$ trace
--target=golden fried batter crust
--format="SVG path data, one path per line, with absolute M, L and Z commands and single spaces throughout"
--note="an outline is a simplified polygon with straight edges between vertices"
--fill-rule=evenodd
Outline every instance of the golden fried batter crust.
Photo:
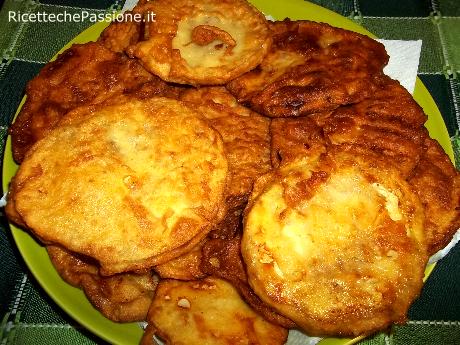
M 21 163 L 27 150 L 39 139 L 45 136 L 57 123 L 64 114 L 77 106 L 100 103 L 116 94 L 127 93 L 148 81 L 165 84 L 157 78 L 148 73 L 139 63 L 120 54 L 113 53 L 98 43 L 90 42 L 90 43 L 74 45 L 61 54 L 55 61 L 49 63 L 40 71 L 38 75 L 27 84 L 26 91 L 27 99 L 18 116 L 11 128 L 13 158 L 17 163 Z
M 223 207 L 223 195 L 227 173 L 227 162 L 220 135 L 199 118 L 198 114 L 179 101 L 158 97 L 142 101 L 128 98 L 125 103 L 78 108 L 67 114 L 58 127 L 32 147 L 13 180 L 8 200 L 35 235 L 45 243 L 56 243 L 70 250 L 93 258 L 99 262 L 102 274 L 107 275 L 132 270 L 141 270 L 166 262 L 188 251 L 203 238 L 219 220 L 216 216 L 219 209 Z
M 439 144 L 428 136 L 427 130 L 423 126 L 426 116 L 410 94 L 396 81 L 387 78 L 384 84 L 369 98 L 351 106 L 343 107 L 331 112 L 298 118 L 274 119 L 271 125 L 272 146 L 271 151 L 273 165 L 285 164 L 305 157 L 310 158 L 318 153 L 314 148 L 328 149 L 330 145 L 353 146 L 355 150 L 363 152 L 372 150 L 388 162 L 396 166 L 416 191 L 425 209 L 425 229 L 429 255 L 433 254 L 447 245 L 460 225 L 459 210 L 460 197 L 458 173 Z M 312 122 L 323 128 L 324 139 L 320 130 Z
M 241 236 L 230 239 L 223 239 L 219 238 L 209 240 L 203 247 L 202 254 L 201 267 L 202 271 L 212 276 L 224 279 L 231 283 L 237 290 L 242 297 L 251 307 L 254 310 L 270 322 L 286 328 L 297 328 L 294 322 L 276 312 L 275 310 L 263 302 L 255 293 L 249 285 L 245 267 L 241 255 Z
M 217 345 L 238 344 L 271 345 L 280 345 L 286 342 L 288 333 L 284 328 L 271 324 L 253 311 L 240 297 L 235 289 L 228 282 L 215 278 L 207 278 L 199 281 L 191 281 L 187 282 L 174 280 L 162 280 L 159 284 L 155 296 L 148 314 L 148 320 L 149 324 L 142 340 L 141 345 L 155 344 L 153 336 L 158 336 L 168 345 L 192 345 L 213 344 Z
M 143 13 L 148 20 L 148 13 L 155 13 L 155 21 L 147 21 L 144 35 L 138 43 L 128 48 L 127 52 L 129 56 L 138 58 L 146 69 L 159 76 L 164 80 L 178 83 L 194 85 L 220 85 L 250 70 L 259 64 L 270 46 L 271 40 L 266 20 L 262 14 L 245 0 L 226 0 L 217 2 L 212 0 L 155 0 L 140 6 L 135 10 Z
M 204 278 L 207 274 L 201 269 L 202 249 L 208 238 L 205 238 L 190 251 L 174 259 L 157 266 L 153 267 L 156 273 L 163 279 L 193 280 Z
M 294 321 L 310 335 L 329 335 L 352 336 L 371 333 L 385 328 L 392 323 L 401 323 L 405 321 L 408 308 L 420 292 L 427 256 L 423 225 L 423 208 L 417 196 L 394 167 L 370 152 L 366 155 L 353 151 L 343 151 L 333 148 L 316 163 L 302 161 L 298 164 L 290 164 L 262 178 L 263 184 L 257 183 L 245 214 L 242 251 L 251 287 L 263 301 Z
M 131 20 L 137 13 L 142 19 L 142 14 L 136 10 L 125 12 L 124 16 L 122 21 L 118 20 L 113 22 L 103 31 L 97 41 L 113 52 L 122 53 L 130 46 L 137 43 L 144 34 L 145 23 L 141 21 Z
M 396 81 L 386 78 L 386 82 L 379 86 L 372 96 L 356 104 L 340 107 L 334 111 L 314 114 L 305 117 L 273 119 L 270 127 L 271 139 L 271 153 L 272 165 L 276 167 L 284 163 L 304 157 L 310 159 L 324 152 L 332 145 L 352 145 L 357 149 L 370 150 L 380 155 L 397 166 L 406 178 L 410 176 L 420 160 L 426 149 L 423 144 L 427 131 L 423 126 L 426 116 L 421 108 L 407 91 Z
M 226 207 L 225 216 L 212 233 L 214 237 L 232 238 L 240 224 L 241 214 L 256 178 L 271 169 L 270 158 L 270 146 L 269 126 L 270 120 L 238 104 L 235 98 L 223 87 L 203 87 L 199 89 L 190 89 L 182 93 L 181 100 L 193 103 L 193 108 L 197 109 L 214 129 L 218 131 L 222 136 L 229 166 L 229 177 L 225 191 Z
M 389 60 L 383 45 L 363 35 L 342 29 L 332 27 L 327 24 L 308 21 L 292 21 L 286 20 L 281 22 L 270 22 L 270 28 L 273 33 L 273 44 L 267 55 L 257 68 L 228 83 L 227 88 L 242 102 L 267 116 L 278 117 L 300 116 L 334 109 L 341 105 L 358 102 L 372 95 L 381 78 L 383 68 Z
M 117 322 L 127 322 L 142 321 L 146 319 L 147 313 L 150 305 L 152 301 L 157 282 L 150 272 L 142 274 L 126 273 L 108 277 L 101 277 L 98 272 L 98 268 L 94 264 L 87 260 L 73 255 L 57 246 L 47 246 L 47 250 L 51 260 L 58 273 L 65 281 L 74 286 L 82 289 L 90 302 L 106 317 L 111 320 Z
M 378 88 L 371 97 L 355 105 L 340 108 L 333 112 L 328 118 L 320 120 L 326 137 L 333 145 L 350 144 L 370 149 L 397 165 L 406 177 L 410 175 L 420 159 L 425 149 L 423 143 L 426 131 L 423 125 L 427 118 L 423 111 L 408 92 L 396 81 L 387 78 L 385 84 Z
M 84 258 L 76 254 L 72 254 L 63 248 L 57 246 L 49 245 L 46 248 L 51 261 L 53 265 L 63 280 L 64 280 L 71 285 L 77 287 L 81 287 L 82 279 L 85 275 L 98 275 L 98 268 L 96 262 L 92 262 L 90 258 Z
M 288 164 L 293 161 L 297 160 L 302 157 L 312 158 L 317 157 L 326 151 L 326 142 L 321 128 L 317 126 L 314 120 L 309 117 L 299 117 L 297 118 L 281 118 L 273 119 L 270 126 L 271 142 L 271 162 L 273 167 L 276 168 L 283 164 Z
M 428 250 L 430 255 L 445 247 L 450 241 L 455 233 L 460 227 L 460 177 L 458 172 L 438 142 L 432 139 L 427 135 L 425 138 L 424 143 L 426 150 L 409 181 L 416 191 L 425 207 L 425 230 L 427 234 Z

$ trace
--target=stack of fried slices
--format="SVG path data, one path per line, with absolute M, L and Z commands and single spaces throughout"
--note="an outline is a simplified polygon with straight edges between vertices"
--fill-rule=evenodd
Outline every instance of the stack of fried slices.
M 47 248 L 51 261 L 65 281 L 83 290 L 93 305 L 106 317 L 117 322 L 148 321 L 143 343 L 151 344 L 158 338 L 169 344 L 283 344 L 293 327 L 315 336 L 353 336 L 370 334 L 406 320 L 407 310 L 420 293 L 427 257 L 447 245 L 460 224 L 460 177 L 440 145 L 425 130 L 426 116 L 410 94 L 397 82 L 382 73 L 389 59 L 382 45 L 366 36 L 312 21 L 269 21 L 246 0 L 160 0 L 140 2 L 132 11 L 147 19 L 141 23 L 127 20 L 110 24 L 97 41 L 73 46 L 44 67 L 26 87 L 27 100 L 10 130 L 14 159 L 21 166 L 11 183 L 6 211 L 11 221 L 34 234 Z

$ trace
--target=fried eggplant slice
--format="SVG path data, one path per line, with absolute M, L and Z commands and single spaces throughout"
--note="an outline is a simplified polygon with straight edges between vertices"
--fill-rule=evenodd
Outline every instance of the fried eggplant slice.
M 192 88 L 181 93 L 181 100 L 192 103 L 194 108 L 201 113 L 211 127 L 218 131 L 222 136 L 229 166 L 229 177 L 225 191 L 226 207 L 225 216 L 212 233 L 213 237 L 232 238 L 238 229 L 242 212 L 247 202 L 248 197 L 251 192 L 253 184 L 257 177 L 271 170 L 270 157 L 270 143 L 269 128 L 270 120 L 238 104 L 235 98 L 223 87 L 203 87 L 199 89 Z
M 58 126 L 30 149 L 13 180 L 8 201 L 31 231 L 45 244 L 56 244 L 98 261 L 103 276 L 134 270 L 142 270 L 168 261 L 188 251 L 201 241 L 218 221 L 217 214 L 224 205 L 223 197 L 228 167 L 222 140 L 219 134 L 182 102 L 166 98 L 158 97 L 142 101 L 127 96 L 120 104 L 101 105 L 79 108 L 66 115 Z
M 206 278 L 202 280 L 186 282 L 174 280 L 162 280 L 159 284 L 148 315 L 148 327 L 141 343 L 145 345 L 150 344 L 155 344 L 153 336 L 161 338 L 167 344 L 182 345 L 201 345 L 206 344 L 210 345 L 229 344 L 280 345 L 285 343 L 288 334 L 287 330 L 279 326 L 271 324 L 256 313 L 241 299 L 238 293 L 231 284 L 223 280 L 215 278 Z
M 310 159 L 313 157 L 317 157 L 326 151 L 326 142 L 321 128 L 316 124 L 314 120 L 309 117 L 299 117 L 297 118 L 281 118 L 273 119 L 270 126 L 271 144 L 271 163 L 274 168 L 284 165 L 297 160 L 304 156 Z
M 138 58 L 146 69 L 159 76 L 164 80 L 177 83 L 195 85 L 221 85 L 255 67 L 261 62 L 271 43 L 268 26 L 265 17 L 254 7 L 245 0 L 219 1 L 206 0 L 155 0 L 147 3 L 134 10 L 142 12 L 147 19 L 144 36 L 138 43 L 126 49 L 129 56 Z M 153 14 L 155 20 L 148 20 Z
M 445 247 L 451 241 L 452 237 L 460 227 L 460 177 L 458 172 L 438 142 L 426 135 L 424 142 L 426 150 L 409 181 L 419 196 L 425 208 L 425 229 L 427 233 L 428 251 L 430 255 Z
M 118 20 L 111 23 L 104 30 L 97 40 L 108 49 L 117 53 L 124 53 L 127 48 L 132 45 L 137 43 L 143 36 L 145 28 L 145 23 L 141 20 L 135 20 L 136 18 L 143 19 L 143 14 L 136 10 L 125 12 Z M 141 5 L 136 8 L 141 8 Z
M 209 240 L 204 246 L 202 252 L 202 256 L 201 267 L 202 271 L 212 276 L 224 279 L 231 283 L 238 291 L 242 297 L 251 307 L 254 310 L 270 322 L 286 328 L 295 328 L 296 326 L 294 322 L 276 312 L 275 310 L 263 302 L 255 293 L 249 285 L 245 268 L 241 255 L 241 236 L 230 239 L 226 239 L 218 238 Z
M 349 149 L 343 151 L 334 148 L 319 159 L 289 164 L 262 178 L 262 184 L 257 182 L 245 213 L 242 247 L 242 255 L 246 264 L 249 283 L 259 297 L 275 310 L 291 319 L 309 335 L 328 336 L 354 336 L 368 334 L 384 329 L 392 323 L 402 323 L 406 321 L 408 308 L 420 292 L 427 258 L 425 237 L 423 225 L 424 211 L 418 197 L 393 165 L 389 164 L 370 151 L 367 156 Z
M 272 119 L 271 128 L 271 151 L 272 165 L 275 167 L 284 162 L 295 160 L 303 156 L 310 158 L 326 151 L 330 145 L 351 145 L 364 151 L 370 150 L 380 155 L 397 166 L 406 178 L 410 177 L 425 151 L 424 140 L 428 131 L 422 126 L 427 118 L 423 111 L 408 92 L 396 81 L 386 78 L 385 82 L 376 91 L 372 96 L 354 105 L 343 106 L 333 111 L 309 115 L 305 117 Z
M 383 67 L 388 63 L 388 56 L 382 44 L 366 36 L 346 30 L 333 27 L 327 24 L 308 21 L 285 21 L 269 23 L 273 38 L 273 43 L 268 53 L 257 68 L 231 81 L 227 86 L 240 102 L 267 116 L 278 117 L 304 116 L 308 114 L 332 110 L 342 105 L 358 102 L 372 95 L 383 73 Z
M 49 245 L 46 249 L 53 265 L 63 280 L 69 284 L 76 287 L 80 287 L 82 283 L 82 278 L 86 275 L 98 275 L 98 271 L 97 263 L 88 258 L 84 258 L 76 254 L 72 254 L 59 246 Z
M 125 273 L 107 277 L 100 276 L 96 265 L 85 258 L 78 257 L 59 247 L 55 246 L 48 246 L 47 250 L 53 265 L 56 269 L 61 277 L 68 283 L 83 290 L 88 299 L 93 305 L 98 310 L 106 317 L 111 320 L 117 322 L 127 322 L 142 321 L 146 320 L 148 310 L 153 298 L 157 283 L 157 279 L 149 272 L 141 274 L 131 273 Z
M 372 150 L 398 166 L 406 177 L 410 176 L 413 170 L 418 163 L 425 150 L 423 143 L 426 135 L 426 130 L 423 126 L 427 118 L 422 109 L 407 91 L 396 81 L 387 78 L 385 83 L 375 91 L 371 97 L 355 105 L 340 108 L 333 112 L 331 116 L 321 120 L 325 136 L 334 145 L 350 144 Z
M 12 137 L 12 144 L 13 158 L 17 163 L 21 163 L 26 153 L 35 142 L 45 136 L 57 123 L 64 114 L 78 106 L 100 103 L 115 95 L 130 92 L 146 82 L 154 80 L 158 83 L 165 83 L 149 73 L 136 61 L 119 54 L 110 51 L 100 44 L 90 42 L 85 44 L 76 44 L 60 54 L 56 60 L 49 63 L 40 71 L 38 75 L 27 84 L 26 91 L 27 98 L 25 103 L 9 131 Z
M 172 260 L 156 266 L 152 269 L 163 279 L 171 279 L 184 280 L 188 281 L 202 279 L 208 275 L 201 269 L 202 249 L 208 238 L 205 238 L 190 251 Z

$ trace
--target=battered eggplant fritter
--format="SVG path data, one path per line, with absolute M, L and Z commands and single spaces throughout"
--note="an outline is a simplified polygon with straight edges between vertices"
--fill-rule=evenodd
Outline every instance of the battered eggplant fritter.
M 266 176 L 257 182 L 245 213 L 242 253 L 246 265 L 250 285 L 261 299 L 280 313 L 290 318 L 309 335 L 358 336 L 384 329 L 391 324 L 405 322 L 408 308 L 420 292 L 425 267 L 428 258 L 423 225 L 424 221 L 424 210 L 418 198 L 396 168 L 369 151 L 367 155 L 351 150 L 340 150 L 335 146 L 318 160 L 293 162 Z
M 271 134 L 271 154 L 273 166 L 304 156 L 310 158 L 326 151 L 330 145 L 352 145 L 357 149 L 370 150 L 380 155 L 398 167 L 406 178 L 410 177 L 425 151 L 424 139 L 427 135 L 427 130 L 423 125 L 427 118 L 423 111 L 408 92 L 396 81 L 386 77 L 385 82 L 380 85 L 372 96 L 356 104 L 340 107 L 333 111 L 320 113 L 298 118 L 285 118 L 273 119 L 270 130 Z
M 143 274 L 127 273 L 120 274 L 108 277 L 103 277 L 99 275 L 97 266 L 86 259 L 78 257 L 57 246 L 48 246 L 47 251 L 54 266 L 62 278 L 68 283 L 83 290 L 88 299 L 93 305 L 98 310 L 106 317 L 111 320 L 117 322 L 127 322 L 142 321 L 146 320 L 147 312 L 152 301 L 157 284 L 157 279 L 149 272 Z
M 423 126 L 427 118 L 422 109 L 407 91 L 396 81 L 386 78 L 385 83 L 375 90 L 372 96 L 354 105 L 338 108 L 328 117 L 317 120 L 324 131 L 325 136 L 333 145 L 349 144 L 372 150 L 397 166 L 403 173 L 405 177 L 409 177 L 425 151 L 423 143 L 427 131 Z
M 232 284 L 237 290 L 241 296 L 250 307 L 268 321 L 286 328 L 297 328 L 294 322 L 276 312 L 275 310 L 263 302 L 255 293 L 249 285 L 245 267 L 241 255 L 241 235 L 230 239 L 224 239 L 218 238 L 207 241 L 202 250 L 201 270 L 206 273 L 212 276 L 224 279 Z
M 153 267 L 154 271 L 163 279 L 170 279 L 185 280 L 187 281 L 201 279 L 208 275 L 201 269 L 202 249 L 208 239 L 205 238 L 188 252 L 163 264 Z
M 13 180 L 8 196 L 7 213 L 18 215 L 32 232 L 46 244 L 56 244 L 69 250 L 95 259 L 101 267 L 101 274 L 106 275 L 135 270 L 143 270 L 168 261 L 188 251 L 204 238 L 218 221 L 218 212 L 224 205 L 223 195 L 227 176 L 227 162 L 221 136 L 198 117 L 202 117 L 180 101 L 157 97 L 142 101 L 127 96 L 118 104 L 102 105 L 78 108 L 67 114 L 58 126 L 30 149 Z
M 273 39 L 272 47 L 257 68 L 233 80 L 226 87 L 236 96 L 238 100 L 265 115 L 272 117 L 302 116 L 313 113 L 332 110 L 342 105 L 356 103 L 372 95 L 378 85 L 383 74 L 383 67 L 388 63 L 388 56 L 383 45 L 366 36 L 346 30 L 333 27 L 327 24 L 308 21 L 294 21 L 287 20 L 280 22 L 270 22 Z
M 38 75 L 27 84 L 26 91 L 27 99 L 10 130 L 12 141 L 13 158 L 18 164 L 23 161 L 25 154 L 34 143 L 45 136 L 55 126 L 65 113 L 79 106 L 100 103 L 115 95 L 134 91 L 146 82 L 165 85 L 163 81 L 147 72 L 138 62 L 120 54 L 114 53 L 97 43 L 91 42 L 84 44 L 77 44 L 64 51 L 56 60 L 49 63 L 40 71 Z
M 221 85 L 255 67 L 261 62 L 271 43 L 268 26 L 265 17 L 254 7 L 245 0 L 227 0 L 223 1 L 205 0 L 157 0 L 148 2 L 134 9 L 144 14 L 146 22 L 144 35 L 139 42 L 131 46 L 126 50 L 129 56 L 138 58 L 144 67 L 164 80 L 183 84 L 198 85 Z M 149 15 L 154 15 L 154 20 L 150 19 Z
M 426 150 L 409 181 L 410 185 L 414 188 L 425 208 L 425 230 L 427 235 L 428 251 L 430 255 L 445 247 L 451 241 L 452 237 L 460 227 L 460 175 L 438 142 L 426 135 L 424 139 L 424 143 Z
M 325 150 L 330 145 L 352 145 L 357 150 L 371 150 L 396 166 L 415 189 L 424 206 L 426 218 L 425 227 L 429 254 L 433 254 L 447 245 L 460 225 L 460 205 L 458 173 L 440 145 L 428 136 L 427 130 L 423 125 L 427 118 L 423 111 L 408 92 L 396 81 L 387 78 L 386 82 L 369 98 L 351 106 L 341 107 L 331 112 L 292 119 L 273 119 L 271 126 L 272 148 L 271 146 L 272 164 L 276 166 L 284 162 L 304 156 L 309 157 Z
M 246 204 L 254 182 L 257 177 L 268 172 L 271 168 L 270 159 L 270 143 L 269 128 L 270 120 L 238 104 L 235 98 L 223 87 L 203 87 L 199 89 L 190 89 L 182 93 L 181 100 L 192 103 L 192 107 L 198 110 L 209 125 L 219 132 L 222 136 L 229 166 L 229 176 L 225 191 L 226 208 L 224 217 L 221 222 L 217 225 L 212 233 L 212 237 L 232 238 L 240 224 L 242 212 Z
M 207 278 L 202 280 L 185 282 L 174 280 L 162 280 L 159 284 L 153 301 L 148 314 L 148 325 L 141 344 L 146 345 L 151 345 L 155 344 L 153 336 L 157 336 L 164 341 L 166 345 L 221 345 L 233 344 L 238 345 L 279 345 L 284 344 L 287 338 L 287 331 L 283 328 L 265 320 L 251 309 L 240 297 L 235 289 L 228 282 L 215 278 Z

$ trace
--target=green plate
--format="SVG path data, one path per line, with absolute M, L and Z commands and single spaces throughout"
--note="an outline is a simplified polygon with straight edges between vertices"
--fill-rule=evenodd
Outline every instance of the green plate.
M 49 296 L 64 310 L 79 323 L 100 337 L 113 344 L 138 344 L 142 335 L 142 331 L 136 323 L 122 324 L 111 322 L 94 309 L 85 297 L 81 290 L 72 287 L 64 282 L 58 275 L 51 263 L 44 248 L 40 245 L 26 232 L 11 225 L 12 233 L 21 254 L 30 270 Z M 319 6 L 300 0 L 279 1 L 275 0 L 250 0 L 254 5 L 266 14 L 280 20 L 288 17 L 293 20 L 304 19 L 325 22 L 335 26 L 351 30 L 374 37 L 371 33 L 346 18 Z M 427 127 L 432 137 L 438 140 L 453 161 L 453 153 L 448 133 L 440 113 L 430 94 L 418 78 L 415 87 L 414 97 L 428 116 Z M 10 138 L 8 138 L 3 163 L 3 189 L 7 191 L 9 182 L 17 170 L 17 166 L 12 159 Z M 83 43 L 96 40 L 99 34 L 109 23 L 102 22 L 93 25 L 69 42 L 61 51 L 65 50 L 74 43 Z M 321 341 L 321 345 L 343 345 L 353 343 L 360 339 L 342 339 L 328 338 Z M 18 113 L 24 102 L 24 98 L 17 111 Z M 432 270 L 432 266 L 427 269 L 426 275 Z

